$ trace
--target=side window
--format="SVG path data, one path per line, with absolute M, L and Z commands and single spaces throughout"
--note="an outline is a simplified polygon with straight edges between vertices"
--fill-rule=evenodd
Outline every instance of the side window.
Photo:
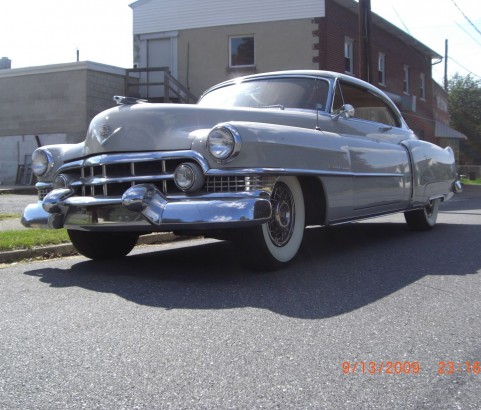
M 333 104 L 333 114 L 338 113 L 343 104 L 351 104 L 355 110 L 354 118 L 376 122 L 391 126 L 400 127 L 400 121 L 389 105 L 379 96 L 367 89 L 340 81 L 336 85 L 336 91 Z

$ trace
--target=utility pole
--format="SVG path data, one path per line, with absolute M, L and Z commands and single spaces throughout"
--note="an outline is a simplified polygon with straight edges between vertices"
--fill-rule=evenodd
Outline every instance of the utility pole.
M 371 82 L 371 11 L 371 0 L 359 0 L 359 26 L 360 48 L 360 78 L 368 82 Z
M 445 46 L 444 65 L 444 87 L 445 91 L 448 91 L 448 39 L 445 39 Z

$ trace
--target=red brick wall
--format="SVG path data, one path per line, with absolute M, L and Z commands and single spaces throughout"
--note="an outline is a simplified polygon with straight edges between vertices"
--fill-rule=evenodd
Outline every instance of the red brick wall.
M 430 56 L 422 54 L 419 50 L 404 43 L 402 39 L 382 29 L 373 22 L 371 29 L 371 80 L 374 85 L 387 92 L 403 96 L 403 66 L 407 64 L 410 68 L 410 86 L 409 94 L 416 96 L 416 112 L 403 111 L 403 115 L 411 128 L 423 139 L 435 142 L 434 133 L 433 98 Z M 355 77 L 360 77 L 360 47 L 357 8 L 347 9 L 330 0 L 326 0 L 326 17 L 318 19 L 318 29 L 314 34 L 319 40 L 317 47 L 319 54 L 317 60 L 321 70 L 344 72 L 344 38 L 348 37 L 354 40 L 354 73 Z M 380 85 L 378 81 L 377 60 L 380 52 L 385 54 L 385 85 Z M 425 100 L 420 99 L 420 76 L 423 72 L 425 76 Z

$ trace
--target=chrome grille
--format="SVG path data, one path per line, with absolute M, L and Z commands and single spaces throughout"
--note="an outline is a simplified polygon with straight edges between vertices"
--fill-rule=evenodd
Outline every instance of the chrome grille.
M 73 188 L 78 196 L 106 197 L 121 196 L 126 190 L 135 185 L 146 183 L 154 184 L 165 196 L 183 194 L 174 183 L 173 177 L 175 169 L 181 164 L 187 162 L 195 162 L 202 163 L 203 159 L 194 154 L 190 157 L 185 155 L 174 155 L 178 153 L 106 154 L 66 163 L 59 169 L 59 173 L 63 174 L 68 182 L 69 186 Z M 236 192 L 253 191 L 263 189 L 272 189 L 276 179 L 275 177 L 264 177 L 253 175 L 255 176 L 207 176 L 203 191 L 209 193 Z
M 205 189 L 208 192 L 234 192 L 253 191 L 261 189 L 268 185 L 273 184 L 276 180 L 272 178 L 258 176 L 221 176 L 217 177 L 208 177 L 206 182 Z
M 193 160 L 184 158 L 178 158 L 174 159 L 164 160 L 118 162 L 89 164 L 87 160 L 79 166 L 67 166 L 61 173 L 69 175 L 71 187 L 77 190 L 77 195 L 86 196 L 120 196 L 129 188 L 137 184 L 146 183 L 151 183 L 157 186 L 159 190 L 166 194 L 179 192 L 173 181 L 173 174 L 175 169 L 180 163 Z
M 38 200 L 43 201 L 43 200 L 48 193 L 53 189 L 50 188 L 41 188 L 43 189 L 38 189 L 37 192 L 38 196 Z

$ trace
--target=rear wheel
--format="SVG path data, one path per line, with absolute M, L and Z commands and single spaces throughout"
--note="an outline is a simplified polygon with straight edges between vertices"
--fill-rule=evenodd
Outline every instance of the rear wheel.
M 139 234 L 132 232 L 95 232 L 75 230 L 67 230 L 69 237 L 73 245 L 79 253 L 93 260 L 110 259 L 120 258 L 126 256 L 133 248 L 137 242 Z
M 301 186 L 296 177 L 280 177 L 273 190 L 271 197 L 272 215 L 269 221 L 263 225 L 252 228 L 244 232 L 241 239 L 248 264 L 255 269 L 272 270 L 278 269 L 288 264 L 296 255 L 302 242 L 305 224 L 305 214 L 304 199 Z
M 405 219 L 409 228 L 416 231 L 424 231 L 432 229 L 436 224 L 439 208 L 440 199 L 435 199 L 428 202 L 424 208 L 413 211 L 405 212 Z

